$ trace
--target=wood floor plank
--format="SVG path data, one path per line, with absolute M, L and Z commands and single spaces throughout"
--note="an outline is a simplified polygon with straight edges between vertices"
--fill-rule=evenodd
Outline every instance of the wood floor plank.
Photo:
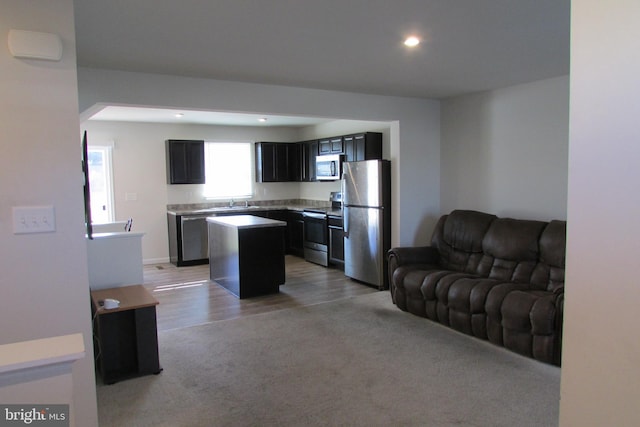
M 164 330 L 180 328 L 205 323 L 264 313 L 272 311 L 308 305 L 312 305 L 379 291 L 375 288 L 347 278 L 341 270 L 321 266 L 307 262 L 301 258 L 289 255 L 285 257 L 286 273 L 286 283 L 280 287 L 280 293 L 240 300 L 218 284 L 209 280 L 209 265 L 178 267 L 168 263 L 144 266 L 144 285 L 161 303 L 157 308 L 158 330 Z

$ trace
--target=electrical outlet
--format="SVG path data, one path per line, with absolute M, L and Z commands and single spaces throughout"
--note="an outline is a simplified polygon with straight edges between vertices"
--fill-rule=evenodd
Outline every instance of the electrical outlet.
M 13 228 L 14 234 L 42 233 L 55 232 L 55 214 L 53 206 L 28 206 L 26 207 L 13 207 Z

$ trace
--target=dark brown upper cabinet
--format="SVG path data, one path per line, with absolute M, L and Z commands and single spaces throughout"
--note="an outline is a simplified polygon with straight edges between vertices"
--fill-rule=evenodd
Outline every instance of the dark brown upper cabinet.
M 198 140 L 165 140 L 166 149 L 167 179 L 168 184 L 205 184 L 205 164 L 204 141 Z
M 301 155 L 301 149 L 299 144 L 295 143 L 261 142 L 255 143 L 255 155 L 256 177 L 256 182 L 278 182 L 301 181 L 301 168 L 302 164 Z
M 349 135 L 343 137 L 345 160 L 346 162 L 378 159 L 382 159 L 382 134 L 375 132 L 365 132 L 365 133 Z
M 302 182 L 311 182 L 316 181 L 316 156 L 318 156 L 319 151 L 318 147 L 319 145 L 317 140 L 310 141 L 305 141 L 299 143 L 301 150 L 301 164 L 302 168 L 301 179 Z
M 337 137 L 333 137 L 319 140 L 319 155 L 334 154 L 341 154 L 344 152 L 343 143 L 343 139 L 341 135 Z

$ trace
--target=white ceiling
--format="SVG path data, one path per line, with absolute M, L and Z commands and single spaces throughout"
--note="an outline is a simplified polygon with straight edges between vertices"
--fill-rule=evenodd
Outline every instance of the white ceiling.
M 439 98 L 492 89 L 568 74 L 569 56 L 570 0 L 233 0 L 199 1 L 140 0 L 132 1 L 76 0 L 75 6 L 77 57 L 79 66 L 251 82 L 385 95 L 427 98 Z M 411 51 L 401 43 L 408 34 L 416 34 L 423 42 Z

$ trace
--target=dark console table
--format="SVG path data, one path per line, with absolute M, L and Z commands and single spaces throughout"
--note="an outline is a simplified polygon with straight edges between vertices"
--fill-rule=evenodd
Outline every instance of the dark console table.
M 261 295 L 279 292 L 279 286 L 285 282 L 285 264 L 284 259 L 286 222 L 249 215 L 235 215 L 233 216 L 208 217 L 210 279 L 216 282 L 241 299 Z
M 97 367 L 105 384 L 111 384 L 120 380 L 143 375 L 160 373 L 162 369 L 159 364 L 156 313 L 156 306 L 159 302 L 141 285 L 128 286 L 91 291 L 94 337 L 94 349 Z M 105 309 L 102 302 L 108 298 L 120 301 L 119 308 Z

